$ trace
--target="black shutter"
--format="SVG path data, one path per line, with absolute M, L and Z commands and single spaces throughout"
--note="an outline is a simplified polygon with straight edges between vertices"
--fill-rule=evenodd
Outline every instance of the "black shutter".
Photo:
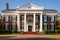
M 5 20 L 5 15 L 4 17 L 4 22 Z
M 43 23 L 44 21 L 44 14 L 43 16 Z

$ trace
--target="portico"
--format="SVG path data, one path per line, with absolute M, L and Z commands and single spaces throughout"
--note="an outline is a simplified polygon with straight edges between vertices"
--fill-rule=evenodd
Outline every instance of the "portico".
M 39 24 L 39 30 L 37 29 L 39 32 L 42 32 L 42 13 L 23 13 L 24 16 L 24 20 L 23 21 L 24 23 L 23 24 L 24 25 L 24 29 L 23 30 L 24 32 L 29 32 L 29 29 L 31 32 L 36 32 L 36 15 L 39 15 L 39 21 L 38 22 L 41 23 Z M 22 28 L 20 28 L 21 25 L 19 25 L 21 23 L 21 21 L 19 21 L 21 17 L 21 16 L 20 16 L 21 14 L 17 15 L 19 18 L 16 19 L 18 20 L 17 22 L 17 24 L 19 24 L 17 25 L 17 30 L 19 32 L 21 31 L 20 29 Z M 28 18 L 31 18 L 31 19 L 28 19 Z M 31 15 L 29 16 L 29 15 Z M 32 17 L 32 18 L 31 17 Z M 29 22 L 30 21 L 30 22 Z M 39 22 L 40 21 L 40 22 Z M 19 26 L 18 25 L 19 25 Z M 30 29 L 31 29 L 31 30 Z

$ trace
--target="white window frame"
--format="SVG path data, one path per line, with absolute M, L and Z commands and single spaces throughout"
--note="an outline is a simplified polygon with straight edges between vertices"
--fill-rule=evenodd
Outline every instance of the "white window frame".
M 12 29 L 15 30 L 16 28 L 16 23 L 12 23 Z
M 22 23 L 24 20 L 24 16 L 20 16 L 22 17 Z
M 51 22 L 54 22 L 54 16 L 51 16 Z
M 15 22 L 16 22 L 16 16 L 12 16 L 12 21 Z
M 51 23 L 51 31 L 54 31 L 54 23 Z
M 38 16 L 36 16 L 36 22 L 38 22 Z
M 5 16 L 5 21 L 8 22 L 9 20 L 9 16 Z
M 44 22 L 47 22 L 47 15 L 44 15 Z
M 44 29 L 47 30 L 47 23 L 44 23 Z M 46 27 L 45 28 L 45 26 L 46 26 Z
M 5 23 L 5 30 L 9 30 L 8 27 L 9 23 Z
M 38 27 L 40 26 L 38 25 L 36 25 L 36 29 L 35 27 L 36 31 L 39 31 Z

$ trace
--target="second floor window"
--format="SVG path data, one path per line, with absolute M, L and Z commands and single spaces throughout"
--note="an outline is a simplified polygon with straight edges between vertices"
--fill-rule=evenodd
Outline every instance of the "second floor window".
M 9 16 L 4 16 L 5 21 L 8 22 L 10 18 Z
M 46 15 L 42 16 L 44 17 L 44 22 L 47 22 L 47 16 Z
M 36 16 L 36 22 L 38 22 L 38 16 Z
M 16 22 L 16 16 L 12 16 L 13 23 L 14 22 Z
M 51 22 L 54 22 L 54 16 L 51 16 Z
M 32 22 L 32 17 L 28 17 L 27 20 L 28 22 Z

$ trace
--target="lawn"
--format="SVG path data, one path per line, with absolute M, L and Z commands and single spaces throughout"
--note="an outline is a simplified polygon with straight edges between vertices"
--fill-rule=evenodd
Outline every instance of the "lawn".
M 18 34 L 0 34 L 0 38 L 5 38 L 14 37 Z
M 60 38 L 60 34 L 56 34 L 58 35 L 41 35 L 42 37 L 51 38 Z

